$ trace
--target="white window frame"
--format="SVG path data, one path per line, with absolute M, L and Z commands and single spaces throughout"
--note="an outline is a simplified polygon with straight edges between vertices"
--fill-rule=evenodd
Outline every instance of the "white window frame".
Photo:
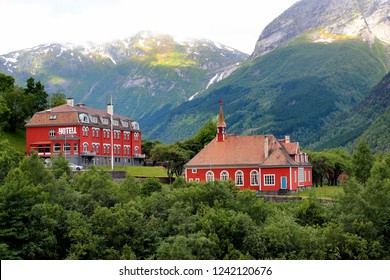
M 53 146 L 53 152 L 55 152 L 56 153 L 61 151 L 61 144 L 59 143 L 55 143 Z
M 223 170 L 220 174 L 220 179 L 221 181 L 225 181 L 229 180 L 229 172 L 225 170 Z
M 214 172 L 210 171 L 209 170 L 206 174 L 206 182 L 213 182 L 214 180 Z
M 299 167 L 298 170 L 298 184 L 300 183 L 304 183 L 305 179 L 305 175 L 304 168 Z
M 244 186 L 244 175 L 243 171 L 239 170 L 238 169 L 235 173 L 235 182 L 236 186 Z M 238 178 L 239 180 L 239 177 L 241 182 L 239 182 Z
M 252 170 L 250 173 L 250 185 L 253 186 L 259 186 L 259 172 L 256 170 Z M 257 181 L 255 182 L 254 183 L 254 178 Z
M 193 174 L 197 173 L 197 169 L 196 168 L 192 168 L 192 172 Z
M 275 186 L 275 174 L 264 174 L 263 178 L 264 186 Z

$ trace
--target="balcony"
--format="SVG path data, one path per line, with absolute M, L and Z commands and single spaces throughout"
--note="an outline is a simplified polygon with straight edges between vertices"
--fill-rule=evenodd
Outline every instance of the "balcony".
M 143 159 L 145 158 L 145 154 L 136 154 L 135 153 L 134 158 L 138 158 Z
M 81 154 L 83 156 L 92 157 L 96 156 L 96 152 L 94 151 L 82 151 Z

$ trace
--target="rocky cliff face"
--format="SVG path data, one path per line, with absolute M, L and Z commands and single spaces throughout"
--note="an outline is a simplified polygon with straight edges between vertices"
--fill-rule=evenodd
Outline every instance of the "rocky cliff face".
M 334 40 L 339 40 L 351 38 L 355 38 L 372 41 L 376 38 L 386 43 L 390 43 L 390 1 L 386 0 L 302 0 L 291 7 L 270 23 L 264 30 L 260 36 L 251 58 L 255 58 L 269 52 L 281 45 L 284 45 L 302 34 L 306 35 L 306 38 L 315 42 L 330 42 Z

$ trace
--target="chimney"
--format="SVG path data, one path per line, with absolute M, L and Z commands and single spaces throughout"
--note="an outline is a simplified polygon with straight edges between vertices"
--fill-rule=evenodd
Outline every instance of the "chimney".
M 286 135 L 285 138 L 285 143 L 290 143 L 290 135 Z
M 74 99 L 72 98 L 67 98 L 67 105 L 68 105 L 72 107 L 74 107 Z
M 268 136 L 265 136 L 264 141 L 264 158 L 267 159 L 269 155 L 268 139 Z
M 108 104 L 107 105 L 107 112 L 109 115 L 113 115 L 113 105 L 114 104 L 110 103 Z

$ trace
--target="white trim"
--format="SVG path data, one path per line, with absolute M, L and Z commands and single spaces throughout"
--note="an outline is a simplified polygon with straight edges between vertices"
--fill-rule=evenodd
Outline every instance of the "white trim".
M 205 178 L 206 180 L 204 181 L 209 182 L 214 182 L 215 178 L 214 176 L 214 172 L 210 170 L 206 172 Z M 208 180 L 208 177 L 210 173 L 212 177 L 211 180 Z
M 259 186 L 260 182 L 259 182 L 260 180 L 259 179 L 260 175 L 259 177 L 259 172 L 256 170 L 251 170 L 250 173 L 250 186 Z M 256 174 L 257 180 L 257 184 L 252 184 L 252 173 L 255 172 Z
M 289 168 L 290 183 L 290 190 L 293 190 L 292 183 L 292 167 Z
M 275 186 L 275 181 L 276 177 L 275 174 L 264 174 L 263 176 L 264 182 L 264 186 Z M 274 177 L 273 178 L 273 184 L 266 183 L 266 176 Z
M 235 185 L 238 186 L 243 186 L 245 185 L 244 176 L 244 172 L 241 170 L 237 170 L 235 173 Z M 239 171 L 242 175 L 242 184 L 237 184 L 237 174 Z
M 230 175 L 228 171 L 226 170 L 222 170 L 220 173 L 220 180 L 223 181 L 228 181 L 230 179 Z M 226 180 L 222 180 L 222 173 L 223 173 L 226 172 L 227 174 L 227 179 Z
M 288 183 L 287 176 L 283 176 L 285 175 L 281 176 L 280 177 L 280 189 L 286 189 L 287 191 L 288 188 L 288 184 L 287 186 Z M 283 180 L 281 179 L 286 178 L 286 188 L 282 188 L 282 187 L 283 183 L 282 185 Z
M 259 191 L 262 191 L 262 175 L 261 168 L 259 168 Z

